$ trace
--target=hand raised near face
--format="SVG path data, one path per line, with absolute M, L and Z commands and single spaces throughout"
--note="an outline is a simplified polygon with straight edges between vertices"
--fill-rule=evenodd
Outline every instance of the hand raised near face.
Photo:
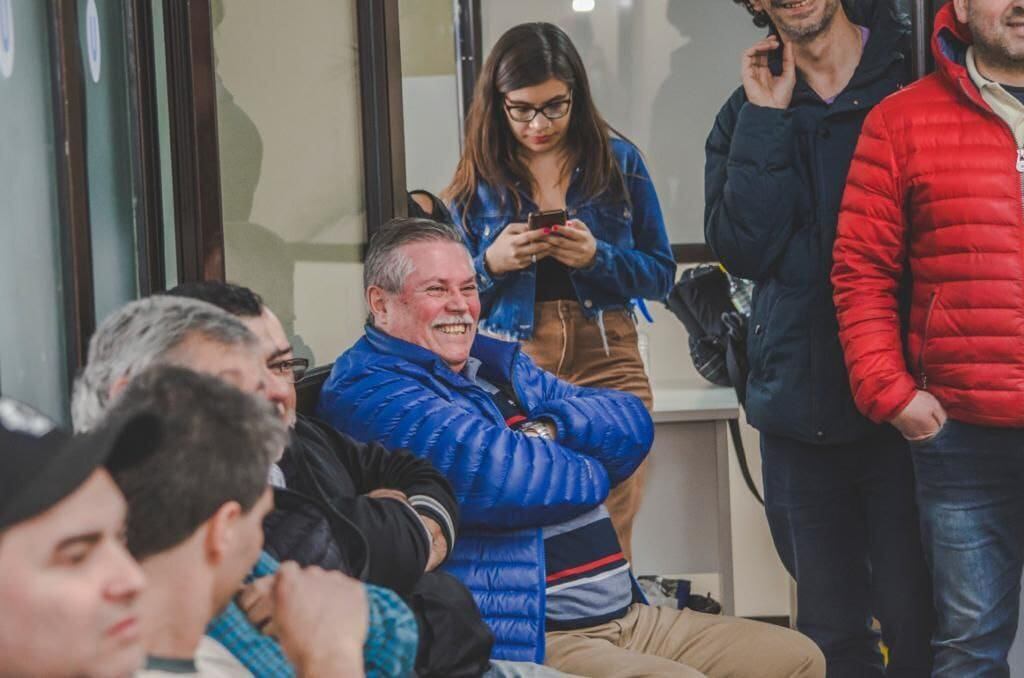
M 362 583 L 335 571 L 326 571 L 316 567 L 302 568 L 293 562 L 284 562 L 275 575 L 258 580 L 245 589 L 238 597 L 239 604 L 264 633 L 277 638 L 285 654 L 295 667 L 298 676 L 349 676 L 360 677 L 364 675 L 362 649 L 367 637 L 369 611 L 365 588 Z
M 779 48 L 779 38 L 774 34 L 755 44 L 743 53 L 741 60 L 741 79 L 747 99 L 750 103 L 764 107 L 780 109 L 786 109 L 790 104 L 796 81 L 796 72 L 792 45 L 788 42 L 782 44 L 782 73 L 777 76 L 772 73 L 769 66 L 769 55 Z

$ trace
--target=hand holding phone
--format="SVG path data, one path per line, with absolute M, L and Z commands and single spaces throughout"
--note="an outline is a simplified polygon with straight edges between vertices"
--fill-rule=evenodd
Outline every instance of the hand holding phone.
M 528 218 L 528 226 L 530 230 L 534 230 L 564 225 L 568 219 L 566 210 L 562 209 L 557 209 L 531 213 Z
M 796 81 L 796 74 L 792 43 L 780 41 L 778 35 L 770 35 L 744 52 L 741 61 L 741 73 L 742 83 L 748 101 L 755 105 L 769 108 L 786 109 L 790 105 Z M 773 73 L 770 66 L 771 54 L 781 50 L 781 73 L 777 74 Z
M 546 227 L 536 230 L 530 230 L 529 223 L 515 222 L 504 227 L 485 252 L 484 256 L 486 269 L 491 275 L 503 275 L 508 272 L 521 270 L 546 257 L 551 249 L 551 241 L 558 239 L 549 237 Z
M 566 223 L 565 227 L 557 230 L 558 238 L 547 238 L 547 242 L 551 244 L 550 256 L 564 265 L 574 269 L 582 269 L 590 267 L 594 262 L 597 251 L 597 242 L 587 225 L 579 219 L 574 219 Z

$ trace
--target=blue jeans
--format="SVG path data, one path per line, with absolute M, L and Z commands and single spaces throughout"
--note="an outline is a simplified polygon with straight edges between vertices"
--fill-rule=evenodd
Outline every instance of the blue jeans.
M 1024 429 L 988 428 L 949 420 L 934 438 L 912 445 L 923 539 L 935 584 L 935 605 L 938 617 L 935 639 L 935 676 L 963 678 L 1010 676 L 1007 657 L 1017 629 L 1021 575 L 1024 562 Z
M 919 520 L 914 498 L 914 473 L 908 445 L 895 430 L 887 427 L 867 439 L 844 445 L 811 445 L 780 436 L 762 435 L 761 442 L 767 518 L 777 551 L 785 567 L 797 582 L 797 629 L 816 642 L 826 657 L 828 678 L 929 677 L 932 664 L 930 640 L 934 624 L 930 582 L 919 535 Z M 890 663 L 884 668 L 878 645 L 878 634 L 871 629 L 872 616 L 880 621 L 883 639 L 890 651 Z

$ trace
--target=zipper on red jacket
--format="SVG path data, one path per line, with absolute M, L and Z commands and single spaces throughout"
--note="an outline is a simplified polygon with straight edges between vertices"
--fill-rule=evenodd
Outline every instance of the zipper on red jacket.
M 1017 149 L 1016 169 L 1018 172 L 1020 177 L 1022 212 L 1024 214 L 1024 147 Z
M 925 363 L 924 359 L 927 346 L 932 314 L 938 298 L 940 288 L 936 287 L 932 292 L 926 314 L 923 335 L 922 346 L 919 354 L 918 367 L 920 378 L 921 390 L 927 390 L 927 375 L 925 371 Z

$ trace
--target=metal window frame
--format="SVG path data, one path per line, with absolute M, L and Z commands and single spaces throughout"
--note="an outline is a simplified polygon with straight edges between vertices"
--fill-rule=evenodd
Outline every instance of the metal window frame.
M 460 146 L 465 135 L 465 121 L 471 103 L 476 82 L 482 66 L 483 53 L 480 0 L 453 0 L 453 7 L 456 60 L 456 85 L 460 98 L 459 116 L 458 120 Z
M 178 265 L 179 281 L 223 280 L 225 275 L 223 228 L 211 8 L 209 0 L 163 0 L 164 16 L 173 185 Z
M 70 383 L 87 358 L 88 343 L 96 327 L 95 296 L 87 154 L 85 79 L 76 0 L 49 0 L 47 15 L 54 139 L 57 206 L 61 226 L 59 231 L 62 302 L 65 327 L 65 361 Z M 144 295 L 152 293 L 163 280 L 161 199 L 159 177 L 159 147 L 157 138 L 151 17 L 148 0 L 130 0 L 122 7 L 128 65 L 127 87 L 129 91 L 133 210 L 135 226 L 139 292 Z
M 407 216 L 406 177 L 398 0 L 356 0 L 362 123 L 367 241 L 383 223 L 395 216 Z
M 224 230 L 222 210 L 212 20 L 209 0 L 163 0 L 165 16 L 176 232 L 180 281 L 225 280 Z M 367 239 L 388 219 L 406 214 L 405 159 L 398 18 L 398 0 L 356 0 L 363 148 L 364 194 L 366 211 Z
M 143 297 L 164 289 L 166 280 L 164 259 L 163 220 L 159 132 L 158 122 L 152 3 L 148 0 L 126 0 L 123 10 L 126 45 L 130 145 L 132 173 L 133 213 L 136 230 L 136 253 L 139 293 Z
M 930 43 L 932 34 L 935 14 L 950 0 L 910 0 L 913 25 L 913 64 L 915 77 L 920 78 L 934 70 L 935 66 Z
M 65 358 L 70 387 L 74 376 L 85 362 L 89 339 L 95 327 L 95 312 L 86 150 L 84 73 L 78 29 L 76 0 L 51 0 L 48 6 L 48 36 L 50 55 L 56 180 L 58 211 L 61 224 L 60 235 L 61 268 L 65 330 Z

